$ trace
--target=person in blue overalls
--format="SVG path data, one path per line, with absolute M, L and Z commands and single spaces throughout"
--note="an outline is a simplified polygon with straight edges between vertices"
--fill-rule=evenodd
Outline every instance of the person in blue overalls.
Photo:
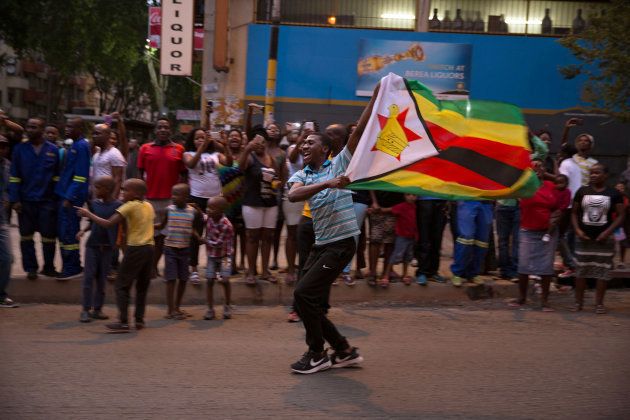
M 66 137 L 73 140 L 73 144 L 65 154 L 61 167 L 60 176 L 55 191 L 60 200 L 58 223 L 58 229 L 63 267 L 58 279 L 64 280 L 82 273 L 82 268 L 80 262 L 80 243 L 76 236 L 80 229 L 80 220 L 73 206 L 82 207 L 88 196 L 88 183 L 90 163 L 90 147 L 83 135 L 84 123 L 81 117 L 69 119 L 65 129 Z
M 38 264 L 35 251 L 34 240 L 34 233 L 39 232 L 41 237 L 44 265 L 41 274 L 52 277 L 56 277 L 57 273 L 54 266 L 57 230 L 57 201 L 54 191 L 59 172 L 59 158 L 57 146 L 45 140 L 43 135 L 44 121 L 38 118 L 31 118 L 27 121 L 26 130 L 28 141 L 16 145 L 13 151 L 10 171 L 9 188 L 9 198 L 13 208 L 18 214 L 20 241 L 23 268 L 29 280 L 36 280 L 38 273 Z

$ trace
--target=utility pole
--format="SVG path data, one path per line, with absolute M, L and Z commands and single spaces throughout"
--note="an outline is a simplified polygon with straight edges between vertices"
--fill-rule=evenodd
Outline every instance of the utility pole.
M 277 64 L 278 42 L 279 35 L 280 13 L 280 0 L 272 0 L 271 19 L 272 17 L 271 37 L 267 70 L 267 76 L 265 98 L 264 119 L 266 125 L 274 120 L 276 86 Z

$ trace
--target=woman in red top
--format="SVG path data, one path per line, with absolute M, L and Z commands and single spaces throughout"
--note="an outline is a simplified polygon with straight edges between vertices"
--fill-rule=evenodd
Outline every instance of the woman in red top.
M 521 199 L 520 203 L 521 215 L 519 238 L 519 256 L 518 265 L 519 287 L 519 298 L 510 303 L 510 307 L 519 307 L 526 302 L 528 284 L 530 275 L 540 276 L 542 280 L 542 293 L 541 306 L 543 311 L 554 311 L 548 305 L 548 298 L 551 279 L 554 273 L 553 263 L 557 239 L 557 229 L 549 230 L 550 226 L 556 223 L 562 209 L 562 204 L 554 183 L 547 181 L 543 181 L 542 185 L 531 198 Z M 544 173 L 544 168 L 541 161 L 532 161 L 532 167 L 542 181 Z

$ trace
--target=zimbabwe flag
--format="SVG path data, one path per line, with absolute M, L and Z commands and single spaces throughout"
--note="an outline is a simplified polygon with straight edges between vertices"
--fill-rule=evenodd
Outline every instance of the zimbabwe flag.
M 419 155 L 416 160 L 409 156 L 389 171 L 364 177 L 353 173 L 348 175 L 353 182 L 346 188 L 358 190 L 374 190 L 395 191 L 455 200 L 491 199 L 529 197 L 539 188 L 539 180 L 531 168 L 528 132 L 520 109 L 513 105 L 497 102 L 474 100 L 444 101 L 436 99 L 428 88 L 418 82 L 403 79 L 406 89 L 398 92 L 399 96 L 412 96 L 416 106 L 416 112 L 406 115 L 407 120 L 400 123 L 406 127 L 413 126 L 409 118 L 418 118 L 424 130 L 415 130 L 420 137 L 428 136 L 436 149 L 437 155 L 424 158 Z M 384 117 L 377 112 L 377 102 L 353 158 L 355 168 L 364 165 L 371 159 L 366 153 L 383 153 L 376 145 L 379 137 L 383 137 Z M 416 136 L 407 133 L 407 140 Z M 349 170 L 354 166 L 352 161 Z M 377 127 L 370 131 L 370 127 Z

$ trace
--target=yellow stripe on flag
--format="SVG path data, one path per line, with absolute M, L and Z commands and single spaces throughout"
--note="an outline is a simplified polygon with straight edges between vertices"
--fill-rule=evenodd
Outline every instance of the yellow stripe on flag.
M 527 127 L 520 125 L 468 118 L 456 112 L 445 109 L 441 110 L 432 102 L 428 100 L 418 93 L 414 92 L 414 96 L 422 115 L 425 120 L 440 126 L 457 136 L 462 137 L 475 137 L 489 140 L 512 146 L 522 147 L 531 150 L 527 141 Z

